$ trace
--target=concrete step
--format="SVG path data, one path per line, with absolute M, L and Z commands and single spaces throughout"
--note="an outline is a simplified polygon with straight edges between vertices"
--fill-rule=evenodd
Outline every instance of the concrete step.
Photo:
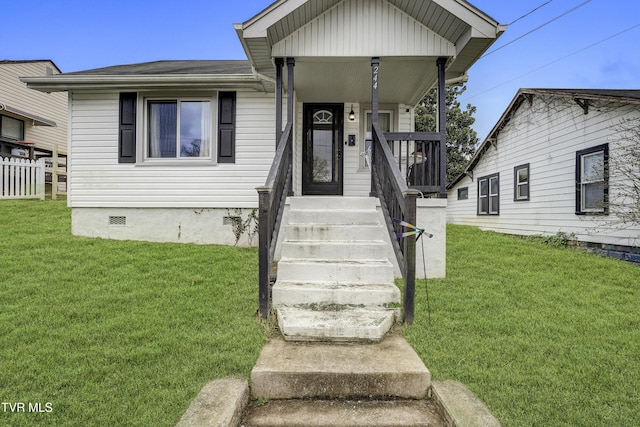
M 279 328 L 285 340 L 290 341 L 356 342 L 380 342 L 396 321 L 398 310 L 382 308 L 364 308 L 343 306 L 333 310 L 317 310 L 313 307 L 282 307 L 277 309 L 277 316 Z
M 371 209 L 367 210 L 347 209 L 328 209 L 309 210 L 296 210 L 292 209 L 289 211 L 288 222 L 291 224 L 334 224 L 340 225 L 351 224 L 365 225 L 364 224 L 381 224 L 381 214 L 375 210 Z
M 307 224 L 286 224 L 284 230 L 286 240 L 299 241 L 307 241 L 314 240 L 318 241 L 349 240 L 355 241 L 356 240 L 381 240 L 385 237 L 383 233 L 388 233 L 384 226 L 371 224 L 363 225 L 356 224 L 350 225 Z
M 296 426 L 319 427 L 445 427 L 442 417 L 437 413 L 434 403 L 429 400 L 400 400 L 376 401 L 346 400 L 342 401 L 328 400 L 313 401 L 299 400 L 277 400 L 268 402 L 261 406 L 255 406 L 250 409 L 241 425 L 248 427 L 292 427 Z
M 298 281 L 305 282 L 307 281 L 338 282 L 364 284 L 373 283 L 394 283 L 394 271 L 393 266 L 388 260 L 345 260 L 341 261 L 316 259 L 281 259 L 278 263 L 278 280 L 289 281 Z
M 317 282 L 307 281 L 303 282 L 278 280 L 272 288 L 272 303 L 274 308 L 290 307 L 315 306 L 319 308 L 330 306 L 340 306 L 381 307 L 400 302 L 401 296 L 400 289 L 392 283 L 372 284 L 359 284 L 339 282 Z
M 320 241 L 303 241 L 289 240 L 282 243 L 282 258 L 330 259 L 334 260 L 357 259 L 378 259 L 382 260 L 386 259 L 387 247 L 384 241 L 380 240 L 372 240 L 366 241 L 362 240 Z
M 333 196 L 306 196 L 302 197 L 292 197 L 289 199 L 290 203 L 290 209 L 295 210 L 337 209 L 357 209 L 355 210 L 368 209 L 375 210 L 378 203 L 377 199 L 372 197 L 355 197 Z
M 430 373 L 416 353 L 401 336 L 389 335 L 383 342 L 371 344 L 291 343 L 279 338 L 273 338 L 264 346 L 259 358 L 251 373 L 251 391 L 253 399 L 356 399 L 360 398 L 375 399 L 425 399 L 431 386 Z

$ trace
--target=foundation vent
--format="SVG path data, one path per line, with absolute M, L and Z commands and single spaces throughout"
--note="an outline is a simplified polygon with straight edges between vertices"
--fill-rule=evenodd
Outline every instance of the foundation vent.
M 109 216 L 109 225 L 120 226 L 126 226 L 126 216 Z

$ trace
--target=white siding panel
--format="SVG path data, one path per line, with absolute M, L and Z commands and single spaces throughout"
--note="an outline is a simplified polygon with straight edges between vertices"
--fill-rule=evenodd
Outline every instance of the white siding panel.
M 577 239 L 590 242 L 636 246 L 640 232 L 639 226 L 621 230 L 607 225 L 613 218 L 575 215 L 575 164 L 577 151 L 609 142 L 610 158 L 618 153 L 620 140 L 615 127 L 626 117 L 639 117 L 640 113 L 637 108 L 593 101 L 588 115 L 571 100 L 563 101 L 536 96 L 532 104 L 523 103 L 506 126 L 499 132 L 496 147 L 490 147 L 473 170 L 473 179 L 466 177 L 450 190 L 447 217 L 449 223 L 473 225 L 486 229 L 512 234 L 528 235 L 537 234 L 574 233 Z M 477 178 L 500 172 L 500 216 L 477 216 Z M 513 168 L 526 163 L 530 164 L 530 201 L 514 201 L 514 183 Z M 457 200 L 457 189 L 468 186 L 469 200 Z M 615 186 L 615 171 L 611 172 L 610 188 Z
M 350 57 L 373 56 L 455 56 L 455 46 L 404 12 L 384 0 L 347 0 L 335 6 L 291 34 L 273 46 L 272 56 L 321 57 L 345 56 Z
M 261 93 L 238 91 L 237 96 L 236 123 L 236 163 L 205 166 L 125 164 L 118 164 L 118 119 L 119 93 L 74 93 L 71 97 L 71 112 L 72 168 L 69 183 L 72 207 L 135 207 L 252 208 L 257 207 L 257 194 L 255 188 L 263 184 L 273 159 L 275 143 L 273 96 Z

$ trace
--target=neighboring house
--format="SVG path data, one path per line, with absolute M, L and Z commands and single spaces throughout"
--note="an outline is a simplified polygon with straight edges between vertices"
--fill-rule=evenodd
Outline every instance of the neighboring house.
M 258 204 L 257 187 L 263 186 L 273 162 L 277 143 L 288 123 L 293 127 L 293 195 L 370 196 L 372 178 L 365 154 L 371 143 L 371 112 L 377 110 L 382 131 L 414 131 L 414 107 L 431 87 L 447 80 L 461 78 L 505 28 L 464 0 L 328 0 L 322 1 L 278 0 L 248 21 L 234 26 L 249 60 L 242 61 L 164 61 L 111 67 L 45 77 L 28 76 L 23 79 L 30 87 L 44 92 L 69 91 L 70 161 L 69 203 L 74 234 L 107 238 L 208 243 L 234 243 L 231 227 L 224 219 L 240 208 L 244 219 Z M 372 85 L 378 88 L 377 99 L 373 100 Z M 434 204 L 443 212 L 444 200 Z M 444 252 L 444 240 L 437 243 Z
M 43 93 L 28 89 L 24 83 L 20 81 L 20 77 L 27 76 L 52 76 L 60 74 L 58 67 L 50 60 L 0 60 L 0 157 L 13 157 L 33 159 L 43 157 L 50 157 L 56 146 L 60 155 L 66 155 L 67 149 L 67 121 L 68 99 L 67 95 L 63 93 Z
M 521 89 L 478 150 L 461 176 L 448 187 L 447 222 L 455 224 L 475 225 L 483 229 L 517 235 L 550 235 L 565 233 L 579 244 L 619 258 L 640 261 L 640 225 L 623 225 L 617 212 L 623 203 L 624 194 L 633 184 L 623 171 L 629 159 L 625 157 L 625 148 L 640 141 L 629 141 L 625 129 L 631 124 L 637 128 L 640 124 L 640 90 Z
M 68 136 L 67 127 L 68 97 L 65 93 L 44 93 L 28 89 L 26 85 L 19 78 L 26 75 L 47 77 L 61 74 L 58 68 L 51 60 L 0 60 L 0 158 L 17 160 L 34 160 L 44 158 L 46 167 L 45 181 L 50 184 L 54 176 L 58 182 L 52 197 L 65 192 L 67 143 Z M 12 193 L 7 186 L 11 182 L 16 183 L 15 192 L 21 194 L 24 189 L 18 190 L 19 186 L 24 185 L 24 174 L 27 169 L 11 169 L 6 162 L 5 167 L 1 167 L 3 175 L 0 199 Z M 54 156 L 57 156 L 57 169 L 52 169 Z M 33 171 L 38 167 L 34 165 L 23 166 Z

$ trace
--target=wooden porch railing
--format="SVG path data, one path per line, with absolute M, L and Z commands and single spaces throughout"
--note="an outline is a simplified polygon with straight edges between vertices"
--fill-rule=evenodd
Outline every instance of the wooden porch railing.
M 292 123 L 288 122 L 278 142 L 276 153 L 264 186 L 256 189 L 259 194 L 259 311 L 262 318 L 267 319 L 269 312 L 271 270 L 279 231 L 286 201 L 292 181 L 292 154 L 293 136 Z
M 390 147 L 392 156 L 406 183 L 411 189 L 415 189 L 424 194 L 446 194 L 444 168 L 441 164 L 442 160 L 441 151 L 445 146 L 441 133 L 435 132 L 389 132 L 383 134 Z
M 404 323 L 412 324 L 414 316 L 416 239 L 411 237 L 407 238 L 397 237 L 406 230 L 399 222 L 402 221 L 409 224 L 416 224 L 416 199 L 420 194 L 419 190 L 409 188 L 403 176 L 390 146 L 378 125 L 375 121 L 372 126 L 373 151 L 372 166 L 372 174 L 376 192 L 381 204 L 392 243 L 405 284 L 403 306 L 403 313 Z

